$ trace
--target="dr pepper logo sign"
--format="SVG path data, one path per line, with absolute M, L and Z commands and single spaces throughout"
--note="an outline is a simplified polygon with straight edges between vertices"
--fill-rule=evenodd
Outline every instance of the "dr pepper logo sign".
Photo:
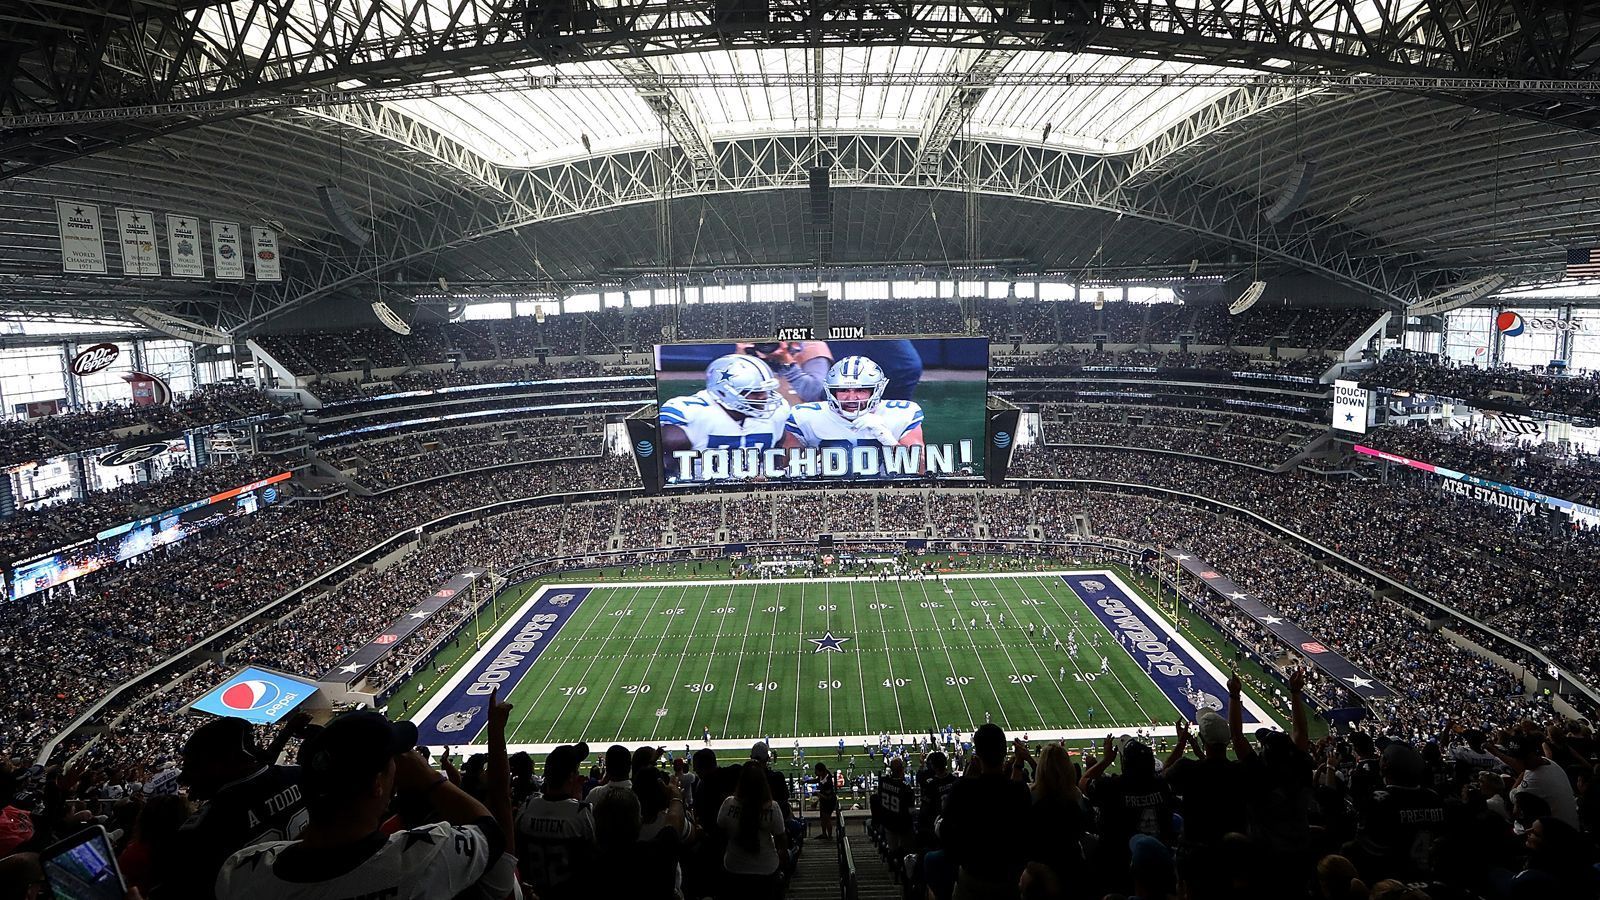
M 111 343 L 100 343 L 83 349 L 72 358 L 70 365 L 71 372 L 81 378 L 107 369 L 114 364 L 120 353 L 118 346 Z

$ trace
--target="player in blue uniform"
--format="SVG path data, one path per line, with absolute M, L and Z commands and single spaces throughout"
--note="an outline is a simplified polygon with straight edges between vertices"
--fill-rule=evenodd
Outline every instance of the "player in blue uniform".
M 670 399 L 661 404 L 659 415 L 662 442 L 666 451 L 744 448 L 766 449 L 778 446 L 783 436 L 790 406 L 779 394 L 777 381 L 765 362 L 753 356 L 730 353 L 713 361 L 706 370 L 706 388 L 693 394 Z M 700 476 L 697 462 L 694 475 Z
M 799 404 L 790 410 L 783 443 L 787 447 L 842 447 L 850 449 L 860 446 L 887 447 L 924 445 L 921 405 L 909 400 L 884 400 L 883 396 L 889 385 L 888 378 L 876 363 L 866 357 L 850 356 L 838 361 L 829 369 L 824 387 L 826 400 Z M 918 471 L 925 471 L 927 461 L 919 454 Z

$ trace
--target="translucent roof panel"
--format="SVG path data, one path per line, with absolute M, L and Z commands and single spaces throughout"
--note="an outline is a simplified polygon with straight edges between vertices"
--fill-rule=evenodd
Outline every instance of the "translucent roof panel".
M 528 74 L 618 76 L 611 63 L 565 63 L 557 66 L 470 76 L 468 80 L 504 80 L 507 90 L 394 102 L 392 106 L 449 135 L 493 163 L 510 167 L 533 167 L 613 151 L 652 146 L 662 139 L 662 124 L 633 86 L 521 90 Z M 1005 65 L 1005 76 L 1038 76 L 1041 83 L 1001 85 L 985 93 L 967 125 L 976 137 L 1038 144 L 1048 124 L 1050 147 L 1111 155 L 1134 150 L 1225 93 L 1225 88 L 1049 86 L 1043 79 L 1062 73 L 1195 73 L 1227 71 L 1216 66 L 1060 52 L 1020 51 Z M 817 74 L 814 52 L 807 47 L 708 51 L 649 57 L 647 63 L 663 74 L 688 77 L 736 74 L 750 76 L 753 83 L 742 87 L 679 86 L 679 98 L 713 140 L 810 131 L 818 126 L 814 99 L 806 83 Z M 865 84 L 827 86 L 823 91 L 820 128 L 825 132 L 921 134 L 948 91 L 893 83 L 897 73 L 965 72 L 977 52 L 938 46 L 827 47 L 821 54 L 823 75 L 868 73 Z M 279 40 L 293 50 L 304 50 L 328 32 L 351 32 L 360 21 L 380 30 L 404 30 L 410 5 L 367 0 L 291 4 L 282 17 L 251 15 L 252 0 L 235 0 L 203 12 L 199 27 L 223 36 L 244 23 L 246 48 L 263 47 L 276 28 L 283 28 Z M 1421 0 L 1395 0 L 1350 6 L 1333 0 L 1307 0 L 1301 5 L 1312 21 L 1331 30 L 1350 30 L 1343 10 L 1356 9 L 1368 30 L 1388 22 L 1402 21 L 1421 5 Z M 498 4 L 424 0 L 430 19 L 462 28 L 495 27 Z M 706 24 L 704 8 L 687 7 L 668 15 L 667 25 L 695 27 Z M 937 12 L 958 19 L 984 20 L 992 8 L 937 7 Z M 1255 0 L 1207 0 L 1217 7 L 1255 13 Z M 602 8 L 621 4 L 623 0 L 596 0 Z M 359 88 L 360 80 L 345 80 L 340 86 Z

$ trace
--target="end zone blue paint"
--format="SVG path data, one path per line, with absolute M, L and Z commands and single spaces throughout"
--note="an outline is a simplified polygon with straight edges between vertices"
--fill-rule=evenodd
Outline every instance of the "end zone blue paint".
M 1151 621 L 1143 609 L 1129 598 L 1114 580 L 1104 574 L 1062 575 L 1062 579 L 1113 636 L 1120 634 L 1134 639 L 1133 650 L 1120 640 L 1119 645 L 1143 668 L 1150 664 L 1148 676 L 1177 709 L 1194 719 L 1201 705 L 1210 706 L 1225 714 L 1228 694 L 1225 684 L 1178 642 L 1172 639 L 1163 622 Z M 1245 703 L 1245 721 L 1269 726 Z
M 545 590 L 499 637 L 486 653 L 481 652 L 468 663 L 464 675 L 457 677 L 423 720 L 417 722 L 420 744 L 426 746 L 470 744 L 486 724 L 489 698 L 497 687 L 503 700 L 512 693 L 545 648 L 569 619 L 591 590 L 586 587 L 552 587 Z

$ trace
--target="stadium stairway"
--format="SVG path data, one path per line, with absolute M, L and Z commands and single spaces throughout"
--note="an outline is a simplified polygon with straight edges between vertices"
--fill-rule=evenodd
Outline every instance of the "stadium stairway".
M 855 865 L 857 890 L 855 896 L 861 900 L 903 900 L 906 888 L 897 881 L 888 861 L 881 853 L 867 830 L 870 818 L 862 817 L 845 817 L 844 829 Z
M 807 844 L 796 863 L 795 871 L 785 894 L 786 900 L 841 900 L 838 857 L 833 848 L 820 839 L 820 832 L 813 831 Z

